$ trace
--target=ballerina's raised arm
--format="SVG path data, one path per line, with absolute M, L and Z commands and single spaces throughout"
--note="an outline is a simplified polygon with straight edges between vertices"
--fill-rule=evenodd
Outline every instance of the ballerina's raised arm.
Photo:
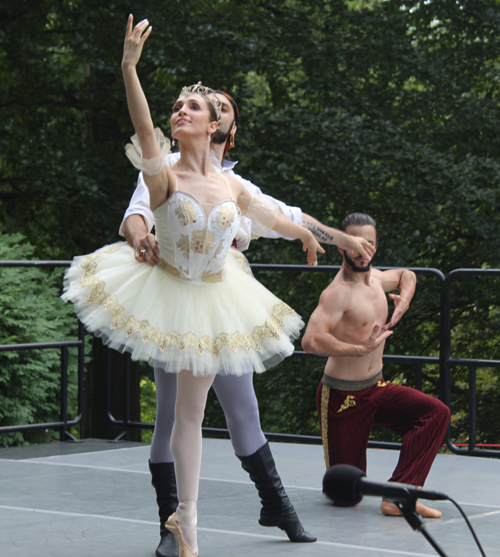
M 144 178 L 150 193 L 150 203 L 152 210 L 165 201 L 169 194 L 169 169 L 163 165 L 163 159 L 154 128 L 147 100 L 139 80 L 136 67 L 141 55 L 144 44 L 153 29 L 146 18 L 133 27 L 133 14 L 129 14 L 127 23 L 123 56 L 121 66 L 126 90 L 129 113 L 140 144 L 143 162 Z

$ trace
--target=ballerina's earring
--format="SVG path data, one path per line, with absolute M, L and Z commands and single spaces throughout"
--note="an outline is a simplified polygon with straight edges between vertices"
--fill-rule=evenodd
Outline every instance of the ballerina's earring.
M 172 137 L 171 145 L 173 148 L 176 144 L 174 137 L 173 139 Z
M 208 141 L 210 144 L 211 140 L 211 134 L 208 134 Z

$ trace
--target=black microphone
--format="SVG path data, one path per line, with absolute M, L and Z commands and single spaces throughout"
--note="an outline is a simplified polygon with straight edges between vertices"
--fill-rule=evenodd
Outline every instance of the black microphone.
M 350 465 L 335 465 L 326 472 L 323 479 L 323 493 L 338 506 L 353 506 L 360 502 L 364 495 L 375 496 L 380 496 L 386 500 L 407 500 L 409 499 L 448 500 L 448 496 L 442 493 L 426 490 L 410 485 L 393 482 L 384 483 L 372 482 L 365 479 L 366 475 L 362 470 Z

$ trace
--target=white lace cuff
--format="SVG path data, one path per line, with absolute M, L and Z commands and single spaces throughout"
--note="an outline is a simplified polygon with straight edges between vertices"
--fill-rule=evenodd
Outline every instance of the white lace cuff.
M 160 149 L 161 154 L 159 156 L 148 159 L 143 159 L 140 143 L 137 134 L 131 137 L 132 143 L 128 143 L 125 147 L 125 151 L 127 156 L 134 166 L 138 169 L 149 175 L 155 175 L 160 172 L 164 164 L 164 157 L 171 152 L 170 140 L 165 137 L 159 127 L 154 129 L 156 139 Z

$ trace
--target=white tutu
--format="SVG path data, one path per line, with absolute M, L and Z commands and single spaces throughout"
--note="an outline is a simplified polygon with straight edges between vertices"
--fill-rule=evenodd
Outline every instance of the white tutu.
M 102 248 L 90 255 L 75 258 L 71 267 L 66 273 L 63 299 L 74 304 L 79 318 L 88 330 L 101 337 L 107 345 L 120 351 L 129 351 L 135 360 L 154 360 L 156 364 L 165 366 L 167 372 L 178 372 L 184 369 L 192 370 L 194 375 L 225 374 L 241 375 L 252 371 L 263 372 L 293 353 L 292 340 L 297 337 L 304 323 L 294 310 L 276 297 L 252 276 L 243 255 L 233 249 L 229 250 L 226 264 L 227 276 L 221 282 L 200 284 L 177 278 L 160 265 L 154 267 L 135 261 L 133 248 L 123 242 Z

